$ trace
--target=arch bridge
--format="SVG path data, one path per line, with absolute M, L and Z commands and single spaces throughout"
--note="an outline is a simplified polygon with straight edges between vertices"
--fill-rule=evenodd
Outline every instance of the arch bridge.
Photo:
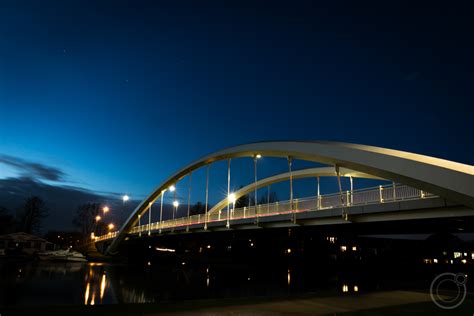
M 109 241 L 110 245 L 105 252 L 115 254 L 122 241 L 128 236 L 144 237 L 158 234 L 269 227 L 282 227 L 300 225 L 346 224 L 353 222 L 362 222 L 452 217 L 474 216 L 474 166 L 417 154 L 372 146 L 331 142 L 278 142 L 274 141 L 248 144 L 227 148 L 204 157 L 186 166 L 165 180 L 145 199 L 141 202 L 118 231 L 95 237 L 94 242 Z M 174 191 L 176 183 L 200 168 L 206 168 L 205 206 L 202 214 L 190 215 L 191 185 L 188 190 L 187 216 L 175 218 L 179 204 L 173 201 L 173 219 L 163 219 L 163 198 L 167 192 Z M 211 207 L 209 203 L 209 170 L 213 162 L 227 160 L 227 196 Z M 234 192 L 230 192 L 231 174 L 231 160 L 248 156 L 253 159 L 253 182 Z M 261 157 L 277 157 L 286 159 L 289 171 L 266 178 L 258 179 L 258 162 Z M 289 199 L 285 201 L 270 201 L 269 195 L 265 203 L 258 203 L 258 190 L 283 181 L 289 181 Z M 302 178 L 316 178 L 315 195 L 301 199 L 294 198 L 293 181 Z M 336 177 L 338 190 L 331 194 L 320 194 L 320 177 Z M 369 188 L 353 190 L 353 182 L 357 178 L 385 180 L 387 184 Z M 293 162 L 297 159 L 324 164 L 328 167 L 293 170 Z M 236 208 L 236 202 L 246 195 L 249 204 Z M 350 188 L 344 191 L 341 181 L 344 177 L 350 180 Z M 159 213 L 159 221 L 152 222 L 151 209 Z

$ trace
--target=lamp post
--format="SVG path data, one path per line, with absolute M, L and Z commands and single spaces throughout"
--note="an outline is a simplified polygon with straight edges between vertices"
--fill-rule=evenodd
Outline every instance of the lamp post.
M 263 156 L 260 154 L 256 154 L 254 157 L 253 162 L 254 160 L 254 206 L 255 210 L 256 224 L 258 225 L 259 220 L 258 216 L 257 205 L 257 160 L 261 158 Z M 250 198 L 249 199 L 250 201 Z
M 174 200 L 173 203 L 174 211 L 173 218 L 174 220 L 176 213 L 177 215 L 177 211 L 179 206 L 179 202 L 176 200 Z
M 289 173 L 290 177 L 290 210 L 293 214 L 293 222 L 296 223 L 296 209 L 294 208 L 293 201 L 293 181 L 292 166 L 293 158 L 290 156 L 287 157 Z
M 148 216 L 149 214 L 148 218 L 149 216 L 148 231 L 148 236 L 152 235 L 151 234 L 151 212 L 152 202 L 149 202 L 149 205 Z
M 101 233 L 97 231 L 98 227 L 98 222 L 101 220 L 101 216 L 97 215 L 95 218 L 95 225 L 94 232 L 96 232 L 96 230 L 98 234 Z
M 176 187 L 173 185 L 172 185 L 167 189 L 171 192 L 173 192 L 173 206 L 175 206 L 175 202 L 178 203 L 178 207 L 179 206 L 179 202 L 177 202 L 176 197 Z M 175 219 L 175 213 L 173 208 L 173 211 L 172 218 Z M 176 207 L 175 207 L 176 209 L 178 208 Z
M 231 172 L 230 168 L 231 164 L 231 159 L 228 159 L 227 178 L 227 197 L 228 195 L 227 204 L 227 220 L 226 227 L 229 228 L 230 226 L 230 212 L 229 207 L 230 189 L 230 182 Z
M 236 196 L 235 193 L 232 193 L 228 195 L 228 207 L 231 202 L 232 204 L 232 213 L 234 213 L 235 209 Z M 228 213 L 226 228 L 230 228 L 230 213 Z M 229 210 L 229 207 L 228 208 Z
M 122 214 L 125 210 L 125 202 L 127 202 L 130 198 L 129 196 L 125 194 L 125 195 L 122 196 Z
M 175 214 L 177 214 L 177 211 L 179 206 L 179 202 L 176 200 L 174 200 L 173 203 L 173 219 L 175 218 Z M 174 225 L 172 230 L 173 232 L 174 230 Z
M 192 172 L 190 172 L 189 175 L 189 179 L 188 196 L 187 214 L 187 222 L 186 231 L 189 231 L 190 219 L 190 201 L 191 197 L 192 179 Z
M 111 234 L 113 229 L 114 229 L 115 225 L 112 223 L 111 222 L 108 226 L 109 232 L 109 234 Z
M 161 194 L 160 205 L 160 224 L 159 233 L 163 232 L 162 231 L 163 215 L 163 201 L 165 192 L 168 190 L 171 192 L 175 192 L 176 191 L 176 187 L 174 185 L 170 185 L 167 189 L 162 190 Z M 174 210 L 173 212 L 173 220 L 174 218 Z
M 205 200 L 205 219 L 204 230 L 207 230 L 208 216 L 208 202 L 209 184 L 209 177 L 210 163 L 207 167 L 206 174 L 206 181 Z
M 162 221 L 163 205 L 163 197 L 166 190 L 163 190 L 161 193 L 160 211 L 160 225 L 159 232 L 161 235 L 162 227 Z

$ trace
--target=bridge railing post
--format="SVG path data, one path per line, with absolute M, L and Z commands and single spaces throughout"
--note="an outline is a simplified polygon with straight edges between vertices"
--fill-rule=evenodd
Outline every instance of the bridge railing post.
M 384 203 L 383 194 L 383 189 L 382 185 L 379 185 L 379 197 L 380 203 Z

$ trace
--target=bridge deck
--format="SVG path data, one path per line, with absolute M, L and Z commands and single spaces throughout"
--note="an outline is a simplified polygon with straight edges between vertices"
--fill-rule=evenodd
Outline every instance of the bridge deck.
M 278 202 L 249 207 L 237 208 L 229 207 L 229 212 L 225 209 L 213 213 L 196 215 L 137 226 L 133 227 L 129 233 L 133 235 L 145 235 L 168 232 L 195 231 L 210 229 L 215 230 L 232 228 L 279 227 L 288 227 L 296 225 L 313 225 L 336 224 L 385 220 L 396 220 L 439 217 L 460 216 L 474 216 L 474 210 L 447 201 L 429 193 L 403 185 L 388 185 L 375 188 L 324 195 L 290 201 Z M 113 232 L 96 238 L 96 242 L 115 238 L 118 232 Z M 343 219 L 343 214 L 347 214 L 348 220 Z

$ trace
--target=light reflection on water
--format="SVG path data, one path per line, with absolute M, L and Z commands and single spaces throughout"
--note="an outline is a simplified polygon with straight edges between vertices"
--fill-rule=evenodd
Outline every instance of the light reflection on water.
M 0 263 L 0 283 L 5 284 L 0 287 L 0 307 L 19 305 L 25 306 L 46 305 L 89 305 L 127 303 L 148 303 L 166 300 L 173 300 L 272 295 L 299 293 L 306 291 L 309 283 L 303 273 L 295 267 L 283 267 L 270 271 L 266 268 L 258 271 L 241 267 L 232 269 L 225 267 L 181 265 L 163 267 L 149 266 L 130 266 L 113 264 L 87 263 L 32 262 L 30 263 Z M 338 285 L 340 280 L 330 286 L 332 290 L 341 293 L 349 292 L 353 294 L 359 291 L 359 285 L 352 283 Z M 327 282 L 323 285 L 328 289 Z

